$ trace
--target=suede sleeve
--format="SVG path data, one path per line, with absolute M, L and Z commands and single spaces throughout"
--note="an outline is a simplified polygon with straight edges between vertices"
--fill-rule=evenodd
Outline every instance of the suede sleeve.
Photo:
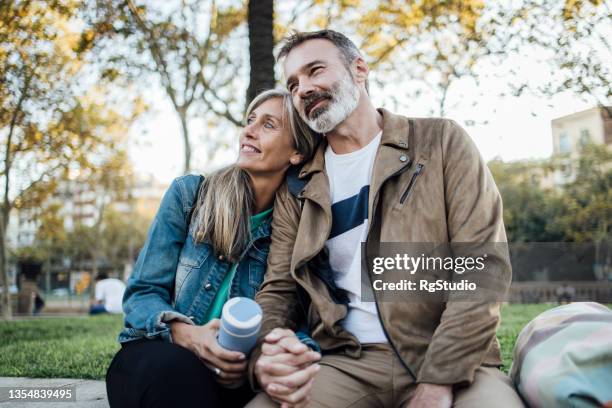
M 500 298 L 507 292 L 511 279 L 511 269 L 506 242 L 506 236 L 503 221 L 502 200 L 491 174 L 473 142 L 464 130 L 454 122 L 446 120 L 442 124 L 441 138 L 443 157 L 444 189 L 449 237 L 450 243 L 465 243 L 486 244 L 488 250 L 487 269 L 481 273 L 495 274 L 496 289 Z M 496 330 L 500 320 L 500 303 L 488 301 L 456 301 L 451 293 L 417 376 L 417 382 L 451 385 L 468 384 L 473 381 L 475 371 L 482 363 L 495 337 Z M 501 243 L 493 245 L 489 243 Z
M 253 389 L 258 392 L 258 385 L 254 373 L 255 364 L 261 353 L 261 345 L 265 336 L 275 328 L 287 328 L 296 331 L 299 314 L 299 308 L 296 290 L 297 284 L 291 273 L 291 262 L 293 250 L 299 224 L 300 210 L 299 204 L 284 185 L 277 194 L 273 214 L 271 242 L 266 273 L 260 290 L 257 294 L 255 299 L 263 309 L 263 319 L 258 341 L 250 356 L 248 371 L 249 380 Z

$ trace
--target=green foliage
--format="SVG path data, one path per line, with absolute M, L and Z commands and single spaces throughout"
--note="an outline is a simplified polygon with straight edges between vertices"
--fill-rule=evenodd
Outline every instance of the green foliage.
M 563 210 L 561 193 L 553 189 L 542 189 L 540 185 L 541 179 L 554 172 L 546 164 L 538 162 L 517 162 L 505 163 L 501 161 L 495 160 L 488 163 L 503 200 L 504 210 L 504 218 L 508 242 L 553 242 L 565 240 L 562 229 L 553 221 L 560 217 Z
M 361 49 L 372 70 L 370 80 L 383 88 L 389 87 L 390 98 L 394 104 L 409 108 L 414 99 L 423 93 L 431 94 L 438 102 L 438 109 L 432 109 L 433 114 L 444 116 L 450 90 L 458 79 L 471 77 L 476 85 L 487 73 L 479 69 L 479 62 L 498 65 L 526 52 L 534 50 L 540 64 L 550 67 L 550 75 L 544 81 L 516 76 L 513 68 L 505 80 L 508 88 L 500 90 L 500 94 L 529 92 L 542 96 L 550 96 L 567 90 L 584 96 L 601 105 L 607 105 L 612 95 L 612 89 L 609 85 L 611 52 L 609 22 L 612 18 L 612 12 L 606 1 L 554 0 L 527 0 L 516 2 L 433 0 L 409 1 L 335 1 L 317 0 L 304 7 L 297 7 L 291 19 L 277 22 L 275 38 L 279 39 L 292 29 L 309 30 L 331 28 L 349 35 Z M 397 83 L 405 84 L 405 90 L 398 89 Z
M 498 38 L 503 45 L 507 54 L 512 55 L 529 45 L 540 57 L 539 62 L 545 62 L 550 68 L 550 75 L 543 81 L 539 77 L 537 81 L 512 84 L 515 95 L 528 91 L 539 96 L 548 96 L 567 91 L 587 97 L 601 106 L 607 106 L 612 96 L 612 90 L 610 86 L 612 50 L 609 31 L 612 11 L 608 2 L 600 0 L 524 0 L 518 6 L 505 12 L 504 19 L 511 22 Z
M 504 205 L 504 219 L 509 242 L 585 242 L 598 243 L 612 238 L 612 226 L 609 221 L 612 217 L 612 153 L 606 146 L 586 145 L 577 158 L 557 157 L 550 162 L 518 162 L 506 163 L 495 160 L 488 163 L 502 197 Z M 575 177 L 567 183 L 555 187 L 541 188 L 542 179 L 551 176 L 555 170 L 559 171 L 563 166 L 572 169 Z
M 605 146 L 591 145 L 583 146 L 580 156 L 577 161 L 575 179 L 566 186 L 563 198 L 563 205 L 565 211 L 558 221 L 560 226 L 569 240 L 577 242 L 600 242 L 610 238 L 612 234 L 612 190 L 612 151 Z

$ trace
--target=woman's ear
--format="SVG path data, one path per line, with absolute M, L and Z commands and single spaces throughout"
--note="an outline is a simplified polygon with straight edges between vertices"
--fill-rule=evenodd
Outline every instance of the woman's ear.
M 290 156 L 289 162 L 290 160 L 291 165 L 297 165 L 301 163 L 304 159 L 304 156 L 300 153 L 296 151 Z

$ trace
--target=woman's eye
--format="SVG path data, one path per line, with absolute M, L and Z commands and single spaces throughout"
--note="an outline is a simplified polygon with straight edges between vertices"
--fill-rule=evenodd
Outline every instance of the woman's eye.
M 248 117 L 246 123 L 248 124 L 252 123 L 254 120 L 254 118 L 250 117 Z
M 275 127 L 274 124 L 270 122 L 266 122 L 264 126 L 267 128 L 272 129 L 276 128 Z

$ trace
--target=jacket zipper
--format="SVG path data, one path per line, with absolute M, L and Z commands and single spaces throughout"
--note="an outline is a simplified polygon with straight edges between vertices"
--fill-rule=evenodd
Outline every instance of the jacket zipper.
M 407 371 L 413 377 L 415 381 L 418 379 L 412 370 L 404 361 L 400 355 L 395 345 L 391 339 L 384 324 L 381 317 L 380 310 L 376 296 L 374 292 L 373 293 L 377 313 L 377 317 L 384 334 L 388 342 L 395 353 L 399 360 Z M 373 285 L 371 277 L 368 272 L 368 278 L 370 282 L 371 287 Z
M 419 163 L 416 167 L 415 171 L 412 176 L 410 180 L 407 188 L 402 195 L 400 199 L 400 204 L 404 203 L 408 197 L 415 183 L 417 178 L 420 174 L 424 165 Z
M 382 320 L 380 310 L 375 292 L 373 292 L 377 314 L 377 317 L 384 334 L 389 344 L 401 363 L 407 371 L 414 379 L 416 382 L 417 377 L 409 366 L 404 361 L 400 355 L 395 345 L 392 341 Z M 384 180 L 379 189 L 379 192 L 385 182 L 392 177 L 396 176 L 404 171 L 412 165 L 412 162 L 409 162 L 408 165 L 402 168 Z M 409 184 L 408 191 L 410 190 L 412 185 L 414 184 L 415 174 L 419 174 L 423 166 L 422 164 L 418 164 Z M 366 249 L 369 239 L 369 234 L 373 225 L 371 222 L 366 239 Z M 373 203 L 373 211 L 376 207 L 378 198 L 378 190 Z M 371 276 L 368 272 L 368 278 L 371 287 L 373 285 Z

